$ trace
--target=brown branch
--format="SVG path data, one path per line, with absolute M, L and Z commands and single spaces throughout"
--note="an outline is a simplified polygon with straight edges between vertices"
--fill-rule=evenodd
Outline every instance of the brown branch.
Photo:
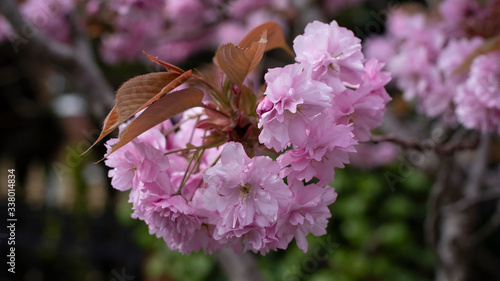
M 20 51 L 24 54 L 32 58 L 34 63 L 41 58 L 64 70 L 79 89 L 90 98 L 92 106 L 92 110 L 94 114 L 100 117 L 104 117 L 106 112 L 111 108 L 114 102 L 114 90 L 107 81 L 97 65 L 88 39 L 83 32 L 78 32 L 77 28 L 73 25 L 74 36 L 73 45 L 67 45 L 56 41 L 48 37 L 22 15 L 13 0 L 2 0 L 0 3 L 0 13 L 2 13 L 17 35 L 11 39 L 11 43 L 16 52 Z
M 467 181 L 465 184 L 463 198 L 452 204 L 445 206 L 442 210 L 443 214 L 448 214 L 454 212 L 463 212 L 465 211 L 479 202 L 500 197 L 500 190 L 496 189 L 487 190 L 482 192 L 480 190 L 483 181 L 490 149 L 490 136 L 487 134 L 483 134 L 474 160 L 470 165 Z
M 470 208 L 474 206 L 478 203 L 484 201 L 500 198 L 500 190 L 488 190 L 483 192 L 479 195 L 474 197 L 475 198 L 464 198 L 452 204 L 443 207 L 441 211 L 443 213 L 448 214 L 446 213 L 462 212 L 466 211 Z
M 440 239 L 437 245 L 437 254 L 440 263 L 437 268 L 436 281 L 452 280 L 463 281 L 468 280 L 474 247 L 470 242 L 475 233 L 474 233 L 476 214 L 474 209 L 466 211 L 459 211 L 455 210 L 442 213 Z M 489 154 L 490 144 L 490 136 L 487 134 L 482 134 L 479 146 L 467 170 L 467 176 L 466 181 L 462 184 L 455 185 L 456 188 L 455 193 L 460 195 L 464 198 L 477 198 L 481 196 L 480 192 L 482 188 Z
M 439 221 L 440 215 L 439 208 L 447 191 L 446 189 L 450 174 L 452 165 L 450 157 L 446 157 L 441 163 L 439 171 L 438 171 L 436 180 L 432 186 L 429 196 L 427 204 L 427 212 L 424 223 L 424 227 L 426 240 L 429 245 L 434 252 L 437 252 L 437 237 L 436 237 Z
M 473 198 L 477 197 L 480 193 L 481 186 L 484 179 L 484 175 L 486 170 L 490 150 L 490 146 L 491 138 L 489 134 L 485 133 L 482 134 L 480 139 L 479 146 L 476 152 L 476 158 L 472 161 L 474 161 L 471 166 L 468 179 L 466 183 L 464 196 L 467 198 Z
M 420 141 L 422 140 L 411 140 L 403 139 L 395 135 L 374 135 L 371 139 L 371 143 L 387 142 L 391 142 L 399 145 L 404 148 L 417 150 L 422 151 L 434 151 L 439 154 L 443 155 L 452 153 L 456 151 L 476 148 L 478 144 L 478 138 L 468 141 L 464 141 L 460 142 L 439 144 L 434 141 L 430 140 Z

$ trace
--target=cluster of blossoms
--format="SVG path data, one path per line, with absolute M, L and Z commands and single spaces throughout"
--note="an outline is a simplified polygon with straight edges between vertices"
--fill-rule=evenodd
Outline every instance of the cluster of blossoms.
M 290 179 L 310 181 L 314 177 L 318 178 L 321 184 L 326 184 L 333 180 L 332 167 L 341 167 L 348 162 L 349 154 L 355 151 L 354 146 L 360 141 L 367 141 L 371 136 L 370 130 L 377 127 L 381 124 L 385 110 L 385 105 L 390 99 L 383 86 L 391 79 L 387 73 L 379 72 L 384 65 L 373 59 L 363 64 L 364 60 L 359 39 L 355 37 L 351 31 L 340 27 L 334 20 L 330 25 L 315 21 L 306 27 L 304 35 L 298 35 L 294 41 L 297 63 L 280 68 L 272 69 L 264 76 L 267 86 L 264 98 L 259 105 L 258 112 L 261 117 L 259 126 L 263 128 L 258 140 L 268 147 L 279 151 L 292 146 L 277 158 L 284 168 L 282 173 Z
M 49 37 L 61 42 L 70 43 L 71 39 L 69 19 L 76 13 L 80 15 L 77 24 L 79 29 L 85 29 L 90 36 L 100 38 L 100 53 L 104 61 L 113 64 L 123 61 L 135 61 L 142 59 L 141 53 L 144 49 L 150 53 L 161 54 L 161 59 L 174 63 L 182 62 L 190 56 L 199 52 L 213 49 L 225 42 L 237 42 L 254 26 L 269 21 L 278 22 L 285 29 L 291 19 L 298 15 L 296 3 L 289 0 L 260 0 L 256 1 L 238 0 L 231 1 L 211 0 L 114 0 L 107 1 L 95 0 L 28 0 L 20 2 L 19 7 L 22 14 Z M 0 16 L 0 42 L 9 41 L 21 44 L 25 42 L 25 38 L 18 38 L 4 18 Z M 360 0 L 324 0 L 325 11 L 331 13 L 360 2 Z
M 107 10 L 115 13 L 111 20 L 112 29 L 103 34 L 101 50 L 104 59 L 111 63 L 115 63 L 122 60 L 131 61 L 137 60 L 142 50 L 146 50 L 151 53 L 160 54 L 162 59 L 174 63 L 182 62 L 191 55 L 201 51 L 214 49 L 221 44 L 227 42 L 237 42 L 255 26 L 270 21 L 279 22 L 282 28 L 287 28 L 289 22 L 297 13 L 297 7 L 293 1 L 287 0 L 259 0 L 255 1 L 241 0 L 228 1 L 216 0 L 156 0 L 152 1 L 138 0 L 111 0 L 105 4 L 97 0 L 89 1 L 89 11 L 94 11 L 97 17 L 107 19 L 110 12 L 102 12 Z M 326 9 L 332 13 L 361 0 L 329 0 L 324 3 Z
M 229 3 L 219 0 L 204 1 L 200 0 L 188 0 L 184 1 L 172 0 L 157 0 L 153 1 L 135 0 L 113 0 L 106 3 L 98 1 L 91 1 L 96 18 L 107 19 L 107 15 L 111 12 L 115 13 L 111 21 L 112 29 L 103 33 L 102 38 L 101 52 L 104 59 L 111 64 L 124 60 L 133 62 L 139 58 L 142 50 L 161 55 L 162 59 L 175 63 L 181 62 L 195 53 L 209 49 L 214 49 L 223 42 L 235 42 L 241 39 L 241 35 L 246 33 L 251 29 L 250 25 L 257 25 L 269 21 L 276 21 L 285 26 L 286 18 L 278 14 L 286 15 L 293 8 L 288 1 L 267 0 L 261 1 L 230 1 Z
M 241 111 L 220 111 L 205 93 L 206 108 L 196 108 L 186 111 L 180 121 L 174 125 L 168 120 L 149 130 L 108 156 L 105 164 L 112 168 L 109 174 L 114 188 L 121 190 L 131 189 L 130 200 L 133 204 L 133 217 L 146 221 L 151 233 L 163 238 L 169 247 L 184 253 L 202 250 L 210 253 L 222 247 L 232 247 L 235 251 L 248 250 L 264 254 L 272 250 L 285 249 L 292 240 L 305 252 L 308 246 L 306 235 L 325 235 L 328 219 L 331 215 L 328 206 L 336 200 L 337 194 L 328 184 L 334 179 L 334 168 L 344 167 L 358 142 L 369 140 L 372 130 L 382 123 L 386 103 L 391 99 L 383 87 L 391 80 L 389 74 L 381 71 L 383 64 L 374 59 L 365 62 L 359 39 L 350 31 L 341 27 L 334 21 L 328 24 L 315 21 L 307 26 L 304 34 L 296 37 L 293 47 L 296 53 L 296 63 L 279 68 L 270 69 L 265 76 L 267 87 L 261 100 L 244 108 L 254 108 L 244 116 Z M 226 88 L 230 97 L 240 94 L 241 89 L 250 90 L 243 84 L 240 90 L 234 85 Z M 211 146 L 204 145 L 221 134 L 223 141 Z M 112 139 L 107 143 L 110 149 L 118 140 Z M 277 155 L 276 159 L 269 157 L 267 153 Z M 231 119 L 222 119 L 226 116 L 238 116 Z
M 30 22 L 44 32 L 49 37 L 60 42 L 67 43 L 70 41 L 70 26 L 67 22 L 67 18 L 75 9 L 77 1 L 69 0 L 26 0 L 19 4 L 19 10 L 26 18 Z M 16 45 L 25 43 L 34 31 L 28 27 L 25 28 L 27 34 L 16 35 L 12 28 L 6 20 L 6 19 L 0 16 L 0 42 L 9 41 Z
M 389 15 L 386 36 L 368 39 L 365 51 L 368 57 L 375 57 L 387 62 L 387 68 L 393 75 L 397 86 L 403 91 L 406 100 L 418 100 L 418 110 L 432 118 L 440 117 L 450 125 L 458 122 L 466 127 L 484 132 L 490 131 L 500 133 L 500 107 L 498 101 L 500 94 L 500 69 L 498 65 L 500 54 L 498 40 L 500 21 L 497 16 L 500 9 L 500 1 L 492 1 L 484 8 L 476 0 L 446 0 L 439 5 L 439 17 L 432 17 L 422 13 L 409 14 L 403 10 L 398 10 Z M 497 44 L 491 50 L 475 51 L 485 46 Z

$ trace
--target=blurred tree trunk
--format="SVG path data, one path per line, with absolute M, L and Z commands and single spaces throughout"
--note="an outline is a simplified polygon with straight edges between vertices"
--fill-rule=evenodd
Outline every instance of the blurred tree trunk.
M 436 281 L 460 281 L 471 280 L 470 270 L 474 255 L 476 237 L 475 230 L 478 226 L 476 221 L 477 215 L 475 206 L 481 199 L 490 146 L 490 136 L 483 134 L 479 146 L 467 163 L 457 155 L 451 156 L 443 162 L 429 199 L 427 230 L 427 235 L 431 242 L 438 260 L 436 271 Z
M 244 252 L 246 253 L 237 254 L 231 249 L 225 248 L 216 253 L 217 258 L 221 267 L 230 281 L 263 281 L 265 280 L 260 271 L 257 265 L 254 257 L 250 253 Z
M 100 118 L 104 117 L 114 104 L 114 91 L 112 86 L 108 83 L 96 62 L 90 42 L 86 35 L 75 23 L 75 15 L 70 16 L 70 24 L 72 24 L 72 45 L 68 45 L 60 43 L 46 36 L 31 23 L 25 19 L 18 9 L 13 0 L 2 0 L 0 3 L 0 13 L 2 13 L 17 34 L 18 38 L 11 38 L 11 43 L 16 52 L 20 52 L 19 54 L 32 62 L 36 62 L 40 59 L 44 59 L 44 62 L 51 64 L 68 75 L 77 88 L 89 98 L 90 103 L 93 114 Z

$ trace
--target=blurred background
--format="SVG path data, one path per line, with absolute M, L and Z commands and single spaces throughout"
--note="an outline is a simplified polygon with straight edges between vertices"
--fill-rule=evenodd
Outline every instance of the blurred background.
M 16 277 L 7 273 L 6 260 L 8 229 L 0 228 L 1 269 L 0 280 L 80 280 L 84 281 L 117 280 L 229 280 L 219 256 L 200 253 L 185 255 L 170 251 L 162 240 L 150 235 L 145 224 L 130 217 L 131 211 L 127 193 L 112 189 L 104 163 L 93 164 L 104 156 L 106 147 L 101 143 L 82 156 L 99 134 L 102 122 L 113 101 L 113 90 L 126 80 L 140 74 L 162 70 L 146 62 L 142 50 L 186 69 L 210 63 L 218 45 L 225 42 L 237 42 L 253 27 L 266 20 L 275 20 L 283 25 L 289 42 L 311 21 L 316 19 L 328 22 L 334 19 L 342 26 L 349 28 L 361 39 L 384 33 L 387 14 L 391 7 L 403 3 L 371 0 L 247 1 L 196 1 L 84 0 L 19 1 L 5 0 L 1 12 L 7 17 L 0 19 L 0 220 L 2 226 L 7 220 L 7 178 L 9 169 L 16 169 Z M 435 173 L 408 162 L 408 151 L 388 143 L 366 148 L 368 154 L 378 152 L 378 159 L 360 158 L 344 169 L 336 171 L 334 186 L 340 196 L 331 207 L 332 215 L 326 236 L 309 238 L 309 251 L 305 254 L 292 242 L 286 251 L 272 252 L 265 256 L 252 255 L 266 280 L 397 280 L 414 281 L 434 279 L 438 260 L 426 239 L 425 225 L 428 214 L 429 195 L 436 177 Z M 500 234 L 497 227 L 488 234 L 471 265 L 471 280 L 500 280 Z M 403 119 L 424 123 L 409 103 L 401 100 L 401 94 L 391 85 L 388 89 L 393 97 L 389 110 L 391 121 Z M 485 200 L 479 208 L 476 219 L 487 221 L 495 211 L 496 200 Z M 289 63 L 289 59 L 277 50 L 265 56 L 265 68 Z M 10 17 L 21 19 L 21 15 L 30 23 L 21 36 L 15 34 L 21 30 L 9 25 Z M 431 7 L 434 3 L 410 1 L 423 9 Z M 429 127 L 414 129 L 414 137 Z M 19 14 L 11 13 L 11 7 L 17 7 Z M 54 50 L 46 42 L 55 42 Z

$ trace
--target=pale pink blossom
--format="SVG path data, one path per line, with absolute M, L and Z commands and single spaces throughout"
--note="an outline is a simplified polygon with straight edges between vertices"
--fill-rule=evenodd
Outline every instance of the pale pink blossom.
M 205 149 L 203 153 L 198 160 L 196 171 L 192 172 L 190 177 L 185 180 L 186 170 L 191 161 L 192 153 L 185 152 L 181 152 L 168 155 L 171 163 L 171 167 L 168 171 L 173 186 L 179 187 L 184 179 L 184 184 L 181 191 L 182 195 L 189 200 L 197 189 L 202 185 L 203 177 L 203 172 L 215 163 L 221 152 L 224 145 L 213 148 Z M 170 134 L 170 141 L 167 146 L 168 151 L 172 151 L 185 148 L 189 146 L 201 146 L 203 143 L 203 138 L 206 134 L 204 129 L 196 128 L 197 122 L 205 118 L 202 108 L 194 108 L 184 112 L 182 117 L 179 121 L 181 124 L 178 131 Z
M 443 72 L 444 76 L 447 78 L 454 76 L 457 69 L 464 61 L 466 57 L 470 54 L 477 48 L 483 44 L 484 39 L 480 37 L 475 37 L 471 38 L 454 38 L 450 39 L 445 48 L 443 48 L 437 59 L 436 63 L 439 70 Z
M 113 169 L 109 171 L 109 175 L 112 179 L 111 183 L 113 187 L 119 190 L 124 191 L 139 185 L 139 182 L 153 182 L 157 181 L 163 185 L 165 189 L 173 193 L 166 170 L 170 167 L 169 159 L 164 155 L 166 144 L 165 136 L 160 131 L 161 126 L 157 126 L 142 134 L 131 142 L 107 157 L 105 164 Z M 112 139 L 107 142 L 108 152 L 110 151 L 112 146 L 117 143 L 117 139 Z M 122 125 L 121 130 L 126 126 Z
M 492 52 L 478 57 L 474 60 L 472 65 L 471 65 L 469 77 L 466 83 L 469 90 L 472 90 L 476 97 L 488 108 L 500 109 L 500 52 Z
M 257 156 L 251 159 L 246 154 L 241 144 L 230 141 L 223 150 L 220 161 L 214 166 L 206 171 L 204 175 L 204 182 L 208 185 L 204 191 L 203 206 L 210 211 L 216 211 L 220 216 L 216 223 L 214 234 L 214 239 L 223 241 L 241 237 L 245 249 L 258 251 L 266 244 L 266 227 L 272 226 L 286 209 L 291 198 L 291 192 L 279 175 L 280 167 L 275 161 L 265 156 Z
M 319 180 L 319 184 L 327 184 L 334 180 L 334 168 L 343 168 L 345 163 L 349 163 L 349 152 L 355 152 L 354 146 L 357 142 L 353 135 L 351 126 L 336 124 L 333 118 L 325 114 L 315 118 L 308 128 L 308 132 L 303 137 L 298 145 L 280 155 L 277 160 L 283 168 L 282 177 L 286 176 L 300 180 L 310 181 L 314 176 Z
M 459 120 L 465 127 L 479 130 L 483 132 L 493 131 L 500 134 L 500 97 L 500 69 L 497 64 L 500 58 L 500 52 L 493 52 L 488 54 L 477 57 L 472 63 L 469 76 L 464 85 L 459 86 L 457 94 L 455 97 L 456 109 L 455 111 Z
M 460 123 L 462 123 L 466 128 L 479 130 L 483 132 L 491 131 L 500 134 L 500 110 L 496 108 L 488 108 L 482 101 L 478 99 L 473 90 L 464 85 L 462 85 L 458 90 L 454 100 L 456 104 L 455 112 Z
M 356 38 L 352 31 L 338 25 L 336 21 L 332 21 L 330 24 L 314 21 L 306 26 L 304 34 L 297 36 L 294 40 L 293 47 L 296 53 L 296 61 L 305 64 L 311 65 L 313 72 L 313 78 L 317 80 L 325 80 L 335 90 L 341 90 L 338 80 L 339 78 L 341 82 L 356 85 L 361 82 L 361 76 L 364 70 L 363 65 L 364 56 L 361 51 L 360 39 Z
M 372 89 L 372 94 L 378 95 L 386 103 L 390 101 L 391 99 L 384 87 L 391 81 L 391 73 L 382 70 L 386 64 L 374 58 L 370 58 L 365 64 L 365 72 L 362 77 L 365 84 L 369 84 Z
M 465 22 L 470 19 L 475 21 L 477 15 L 483 12 L 478 2 L 474 0 L 444 0 L 439 6 L 439 12 L 443 19 L 443 25 L 446 31 L 455 36 L 462 36 L 467 35 L 463 28 L 465 26 Z
M 295 238 L 298 247 L 305 252 L 307 252 L 308 244 L 306 237 L 310 232 L 316 236 L 323 235 L 327 233 L 326 229 L 331 213 L 328 206 L 336 201 L 337 195 L 332 187 L 328 186 L 322 187 L 315 184 L 310 184 L 305 187 L 301 181 L 295 181 L 290 183 L 293 194 L 293 199 L 287 210 L 286 214 L 281 216 L 275 228 L 278 237 L 287 244 L 294 238 Z
M 345 125 L 352 124 L 352 131 L 356 139 L 360 141 L 369 141 L 371 134 L 371 130 L 380 126 L 383 121 L 386 103 L 390 100 L 390 97 L 383 91 L 379 88 L 373 91 L 371 83 L 367 83 L 354 90 L 348 89 L 334 97 L 333 102 L 333 106 L 328 110 L 328 114 L 332 115 L 335 119 L 336 123 Z
M 150 188 L 144 187 L 144 188 L 131 191 L 131 197 L 136 193 L 142 193 L 136 197 L 141 197 L 133 206 L 134 214 L 131 216 L 142 220 L 148 225 L 150 234 L 154 234 L 158 237 L 163 238 L 169 248 L 173 250 L 177 250 L 182 253 L 189 253 L 203 250 L 209 254 L 219 247 L 219 244 L 211 238 L 213 230 L 203 222 L 203 221 L 198 215 L 197 209 L 189 204 L 184 197 L 177 195 L 172 196 L 156 192 Z
M 67 22 L 67 17 L 75 8 L 75 1 L 42 0 L 29 0 L 19 4 L 19 9 L 21 13 L 37 30 L 33 30 L 33 28 L 27 28 L 26 31 L 33 32 L 42 32 L 47 36 L 60 42 L 66 43 L 70 43 L 70 26 Z M 9 25 L 9 28 L 4 27 L 7 32 L 6 36 L 0 35 L 0 41 L 7 39 L 14 40 L 19 35 L 14 35 L 10 27 L 11 26 L 4 21 L 5 24 Z M 22 34 L 20 40 L 27 40 L 26 36 L 30 34 Z M 3 28 L 0 27 L 1 32 Z
M 396 45 L 392 37 L 384 36 L 371 36 L 364 40 L 364 45 L 363 50 L 366 58 L 374 58 L 379 60 L 385 62 L 389 61 L 396 51 Z
M 285 148 L 291 143 L 298 142 L 297 139 L 304 135 L 307 129 L 308 120 L 318 114 L 330 105 L 332 89 L 323 83 L 312 79 L 310 68 L 304 66 L 300 64 L 293 64 L 280 68 L 270 69 L 265 76 L 267 84 L 267 89 L 265 93 L 266 99 L 262 101 L 266 104 L 258 107 L 261 114 L 261 119 L 258 126 L 263 129 L 259 137 L 259 141 L 268 147 L 280 151 Z M 263 108 L 268 109 L 271 102 L 274 106 L 268 111 L 263 113 Z
M 368 143 L 360 143 L 356 148 L 356 153 L 351 153 L 350 158 L 351 165 L 357 168 L 368 169 L 372 169 L 380 167 L 389 164 L 395 160 L 398 155 L 398 151 L 396 146 L 392 143 L 387 142 L 383 142 L 375 144 L 366 142 Z

